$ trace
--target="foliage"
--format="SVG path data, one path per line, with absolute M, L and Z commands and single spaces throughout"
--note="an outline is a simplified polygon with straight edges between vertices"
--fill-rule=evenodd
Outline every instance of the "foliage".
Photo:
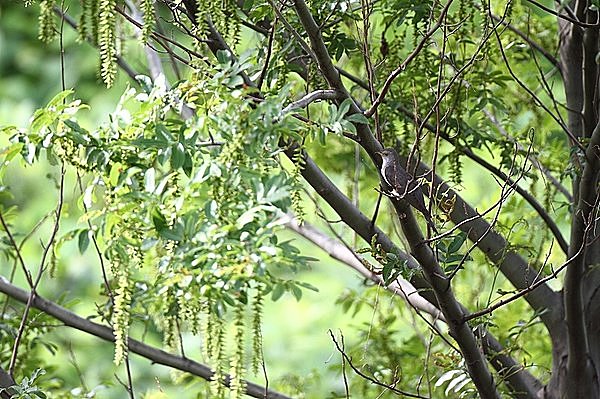
M 39 281 L 53 281 L 59 291 L 77 256 L 95 260 L 101 269 L 101 288 L 82 301 L 92 305 L 92 317 L 114 329 L 114 364 L 129 369 L 128 337 L 160 336 L 165 349 L 186 358 L 184 337 L 201 337 L 203 358 L 215 373 L 202 392 L 212 398 L 242 398 L 252 373 L 266 372 L 263 336 L 265 308 L 288 293 L 299 302 L 314 286 L 297 276 L 316 259 L 285 234 L 286 215 L 325 228 L 369 271 L 362 274 L 378 286 L 345 291 L 335 303 L 352 325 L 340 334 L 348 338 L 340 361 L 321 373 L 339 377 L 325 392 L 311 393 L 306 380 L 289 372 L 274 387 L 308 397 L 344 397 L 345 391 L 364 397 L 395 397 L 392 387 L 435 397 L 475 397 L 478 387 L 455 331 L 446 332 L 438 319 L 399 308 L 385 290 L 401 280 L 428 284 L 418 292 L 445 312 L 445 294 L 463 299 L 453 308 L 486 308 L 528 287 L 515 287 L 502 262 L 514 255 L 526 258 L 525 272 L 549 276 L 564 254 L 550 242 L 558 233 L 536 228 L 541 212 L 529 207 L 536 199 L 562 231 L 570 221 L 573 205 L 559 188 L 581 176 L 586 161 L 579 146 L 560 132 L 562 91 L 552 86 L 559 78 L 551 59 L 530 48 L 529 37 L 536 37 L 550 55 L 556 53 L 557 22 L 543 13 L 533 25 L 530 6 L 515 1 L 502 4 L 465 0 L 447 3 L 395 0 L 348 2 L 311 1 L 308 10 L 317 28 L 311 31 L 300 0 L 287 4 L 268 1 L 151 1 L 83 0 L 72 8 L 78 16 L 77 38 L 98 47 L 99 77 L 110 88 L 127 61 L 137 69 L 144 61 L 127 44 L 138 44 L 159 59 L 148 56 L 149 76 L 138 74 L 120 94 L 114 110 L 101 121 L 90 121 L 79 89 L 63 90 L 34 113 L 27 128 L 4 125 L 0 172 L 2 231 L 1 252 L 15 269 L 29 270 L 32 235 L 51 238 L 41 246 Z M 450 328 L 463 323 L 473 336 L 483 330 L 498 337 L 504 352 L 531 369 L 532 378 L 548 379 L 550 338 L 539 324 L 546 314 L 518 303 L 473 320 L 451 319 Z M 377 147 L 396 146 L 431 200 L 434 219 L 443 235 L 414 244 L 405 208 L 380 204 Z M 56 191 L 56 208 L 30 226 L 20 222 L 27 209 L 7 186 L 10 172 L 45 166 Z M 7 341 L 22 337 L 22 352 L 42 340 L 52 328 L 36 324 L 31 314 L 23 335 L 19 315 L 5 303 L 2 326 L 2 354 L 15 351 Z M 66 382 L 55 385 L 36 371 L 44 356 L 35 351 L 30 360 L 14 363 L 23 395 L 69 395 Z M 72 11 L 61 2 L 40 1 L 38 36 L 45 44 L 64 36 L 64 21 L 56 19 L 56 9 Z M 472 202 L 488 227 L 474 240 L 471 215 L 459 196 Z M 421 160 L 449 183 L 442 192 L 427 173 L 416 173 Z M 429 247 L 437 269 L 428 275 L 419 248 Z M 493 254 L 483 239 L 496 238 L 506 245 Z M 517 187 L 531 194 L 527 203 L 512 193 Z M 539 104 L 555 103 L 557 118 Z M 445 289 L 433 286 L 436 278 L 444 279 Z M 187 381 L 185 376 L 174 376 L 175 385 Z M 364 231 L 375 208 L 378 215 Z M 500 393 L 510 393 L 508 385 L 500 385 Z M 134 20 L 140 6 L 143 22 Z M 545 180 L 549 174 L 557 177 L 551 185 Z M 493 378 L 506 382 L 498 369 Z M 344 198 L 331 200 L 338 190 Z M 311 93 L 323 95 L 308 102 Z
M 195 83 L 193 93 L 183 86 L 168 90 L 159 81 L 155 86 L 146 77 L 139 77 L 146 91 L 127 90 L 108 122 L 95 130 L 89 131 L 78 124 L 76 113 L 87 107 L 78 100 L 68 100 L 73 91 L 62 92 L 34 114 L 29 130 L 5 128 L 13 143 L 4 151 L 8 162 L 20 152 L 23 160 L 31 164 L 45 157 L 52 164 L 69 164 L 82 174 L 91 173 L 95 177 L 81 180 L 80 221 L 85 226 L 64 234 L 65 239 L 77 240 L 80 252 L 88 251 L 91 240 L 105 250 L 97 255 L 104 260 L 110 277 L 103 317 L 111 320 L 116 336 L 115 363 L 120 364 L 127 356 L 125 344 L 133 315 L 153 309 L 154 321 L 164 332 L 166 346 L 177 351 L 180 327 L 199 332 L 203 313 L 208 319 L 206 337 L 220 337 L 216 341 L 206 338 L 207 353 L 217 366 L 227 361 L 222 322 L 229 307 L 235 308 L 235 340 L 237 348 L 232 355 L 232 389 L 238 397 L 243 392 L 245 315 L 244 305 L 251 307 L 256 319 L 251 326 L 254 336 L 260 337 L 260 318 L 262 297 L 271 291 L 275 301 L 287 290 L 300 300 L 300 286 L 311 287 L 276 277 L 268 268 L 299 270 L 308 260 L 290 242 L 278 240 L 279 216 L 289 208 L 292 182 L 278 160 L 278 143 L 295 124 L 281 117 L 281 99 L 275 96 L 256 106 L 244 101 L 244 90 L 229 91 L 241 68 L 225 59 L 211 79 Z M 177 98 L 185 99 L 203 116 L 187 121 L 174 120 L 172 112 L 186 105 Z M 220 115 L 225 109 L 236 109 L 235 115 Z M 252 347 L 259 350 L 262 343 L 254 339 Z M 216 398 L 224 394 L 219 387 L 214 393 Z

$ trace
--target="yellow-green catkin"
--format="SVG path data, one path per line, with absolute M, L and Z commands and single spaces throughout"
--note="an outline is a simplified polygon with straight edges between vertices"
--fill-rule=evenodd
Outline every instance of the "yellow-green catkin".
M 297 220 L 298 224 L 302 224 L 305 218 L 305 212 L 301 195 L 302 185 L 302 176 L 301 174 L 305 165 L 304 153 L 302 147 L 298 147 L 295 151 L 293 157 L 293 162 L 294 166 L 291 173 L 293 183 L 290 195 L 292 205 L 292 209 Z
M 40 40 L 47 43 L 51 41 L 55 38 L 57 34 L 57 30 L 55 24 L 55 18 L 53 8 L 55 4 L 53 0 L 43 0 L 40 2 L 39 29 L 38 36 Z
M 241 399 L 245 391 L 245 382 L 243 378 L 245 371 L 244 362 L 245 358 L 244 354 L 245 350 L 244 340 L 245 330 L 245 318 L 244 311 L 245 307 L 239 306 L 235 309 L 234 330 L 234 340 L 235 352 L 231 359 L 230 374 L 231 378 L 230 383 L 230 399 Z
M 211 360 L 214 366 L 213 368 L 214 374 L 211 380 L 210 385 L 211 398 L 217 399 L 221 399 L 225 397 L 224 373 L 223 366 L 225 359 L 225 338 L 224 323 L 222 319 L 213 314 L 211 314 L 212 334 L 205 338 L 212 340 L 211 347 L 212 347 Z
M 119 271 L 117 278 L 117 287 L 114 293 L 114 299 L 113 312 L 111 322 L 115 339 L 115 343 L 114 364 L 120 365 L 127 355 L 127 345 L 130 316 L 130 311 L 131 297 L 129 277 L 127 271 Z
M 259 370 L 259 367 L 264 360 L 263 357 L 262 325 L 262 321 L 264 298 L 263 291 L 259 289 L 254 299 L 252 306 L 252 347 L 253 351 L 252 364 L 252 373 L 257 374 Z
M 99 0 L 98 5 L 99 18 L 98 21 L 98 42 L 100 53 L 100 71 L 103 81 L 107 87 L 111 87 L 114 82 L 116 71 L 116 65 L 115 61 L 116 57 L 116 0 Z
M 142 39 L 143 43 L 146 44 L 153 30 L 154 24 L 154 4 L 153 0 L 142 0 L 142 8 L 144 19 L 143 18 Z

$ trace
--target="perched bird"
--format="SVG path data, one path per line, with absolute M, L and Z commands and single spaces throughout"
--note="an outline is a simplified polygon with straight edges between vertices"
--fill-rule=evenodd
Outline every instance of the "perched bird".
M 377 154 L 382 157 L 381 171 L 381 175 L 386 183 L 390 187 L 390 191 L 386 193 L 387 195 L 405 200 L 413 207 L 423 214 L 429 226 L 437 233 L 437 230 L 425 204 L 423 191 L 419 182 L 402 167 L 400 163 L 400 157 L 394 148 L 386 148 Z

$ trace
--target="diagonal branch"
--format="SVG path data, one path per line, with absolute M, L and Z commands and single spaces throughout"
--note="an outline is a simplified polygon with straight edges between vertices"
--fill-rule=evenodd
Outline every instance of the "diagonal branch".
M 342 96 L 337 91 L 333 90 L 317 90 L 307 94 L 300 99 L 291 103 L 282 110 L 282 116 L 289 112 L 297 109 L 304 108 L 313 102 L 320 100 L 331 99 L 338 99 Z
M 450 333 L 457 342 L 460 348 L 470 375 L 479 393 L 482 398 L 500 398 L 492 375 L 488 368 L 473 331 L 467 322 L 463 322 L 464 309 L 456 298 L 451 286 L 451 281 L 442 269 L 431 248 L 424 244 L 425 240 L 420 230 L 412 212 L 407 212 L 408 204 L 405 200 L 400 200 L 390 197 L 400 221 L 404 235 L 409 243 L 412 253 L 419 262 L 428 281 L 431 285 L 443 313 L 447 321 Z
M 526 42 L 530 47 L 534 49 L 540 53 L 562 74 L 562 69 L 560 64 L 557 59 L 544 48 L 530 37 L 526 34 L 508 22 L 502 19 L 498 16 L 492 13 L 490 13 L 491 18 L 497 22 L 499 22 L 509 30 L 514 33 Z
M 401 277 L 399 277 L 387 286 L 380 275 L 367 268 L 364 263 L 366 261 L 353 251 L 338 241 L 318 230 L 306 222 L 301 225 L 299 225 L 296 219 L 288 215 L 282 218 L 285 222 L 285 226 L 289 229 L 294 231 L 322 249 L 335 259 L 349 266 L 363 276 L 376 284 L 384 287 L 392 293 L 399 296 L 411 306 L 418 310 L 428 313 L 436 319 L 446 321 L 443 315 L 436 307 L 421 296 L 413 285 Z M 408 255 L 402 251 L 398 254 L 401 259 L 408 261 L 415 261 Z
M 466 233 L 471 241 L 478 243 L 478 247 L 493 263 L 497 265 L 513 286 L 520 290 L 526 289 L 536 282 L 539 273 L 528 265 L 527 261 L 516 252 L 509 248 L 509 244 L 503 237 L 490 227 L 489 223 L 473 208 L 452 189 L 441 177 L 436 174 L 433 179 L 434 192 L 439 202 L 450 200 L 453 204 L 449 214 L 451 221 L 459 226 L 460 230 Z M 560 294 L 554 291 L 546 284 L 541 284 L 534 290 L 524 297 L 530 305 L 540 316 L 546 326 L 550 327 L 559 321 L 562 308 Z M 419 175 L 430 176 L 430 169 L 421 162 L 416 170 Z
M 16 385 L 16 383 L 12 377 L 7 371 L 0 367 L 0 398 L 5 399 L 10 399 L 19 394 L 9 387 Z
M 128 350 L 156 363 L 192 374 L 210 382 L 214 374 L 210 367 L 187 358 L 171 354 L 129 337 L 128 342 Z M 33 300 L 31 306 L 58 320 L 68 326 L 110 342 L 115 340 L 112 329 L 106 326 L 92 322 L 48 300 L 36 295 Z M 287 396 L 247 381 L 246 386 L 246 394 L 254 398 L 285 399 L 292 399 Z M 0 292 L 23 303 L 27 303 L 30 293 L 11 284 L 4 277 L 0 276 Z M 231 379 L 226 375 L 225 383 L 228 387 Z
M 305 165 L 301 171 L 303 177 L 313 188 L 332 208 L 343 220 L 351 228 L 363 238 L 366 242 L 370 243 L 374 240 L 385 252 L 401 253 L 388 236 L 371 223 L 370 219 L 356 208 L 352 203 L 338 188 L 334 183 L 330 181 L 309 156 L 305 154 Z M 499 370 L 512 370 L 510 374 L 506 376 L 506 382 L 513 392 L 536 392 L 541 383 L 524 370 L 522 366 L 509 356 L 497 356 L 497 353 L 489 353 L 495 361 L 491 363 Z M 437 307 L 438 299 L 434 296 L 429 284 L 419 274 L 415 274 L 411 280 L 412 285 L 419 289 L 419 294 Z M 292 160 L 296 159 L 295 155 L 296 147 L 288 147 L 285 154 Z M 411 256 L 408 260 L 408 266 L 415 269 L 418 265 Z M 491 341 L 496 342 L 488 331 L 484 336 L 489 337 Z M 522 389 L 525 385 L 529 389 Z M 498 348 L 499 344 L 494 347 Z M 466 310 L 462 311 L 466 314 Z

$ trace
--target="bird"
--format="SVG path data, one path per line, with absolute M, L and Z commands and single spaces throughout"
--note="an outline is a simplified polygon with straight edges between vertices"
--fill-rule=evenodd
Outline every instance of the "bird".
M 397 152 L 394 148 L 388 147 L 377 153 L 381 158 L 382 162 L 380 172 L 383 179 L 390 189 L 386 194 L 388 196 L 406 200 L 409 204 L 421 213 L 425 218 L 428 225 L 437 233 L 437 230 L 425 204 L 423 191 L 420 183 L 408 172 L 400 165 L 400 158 Z

